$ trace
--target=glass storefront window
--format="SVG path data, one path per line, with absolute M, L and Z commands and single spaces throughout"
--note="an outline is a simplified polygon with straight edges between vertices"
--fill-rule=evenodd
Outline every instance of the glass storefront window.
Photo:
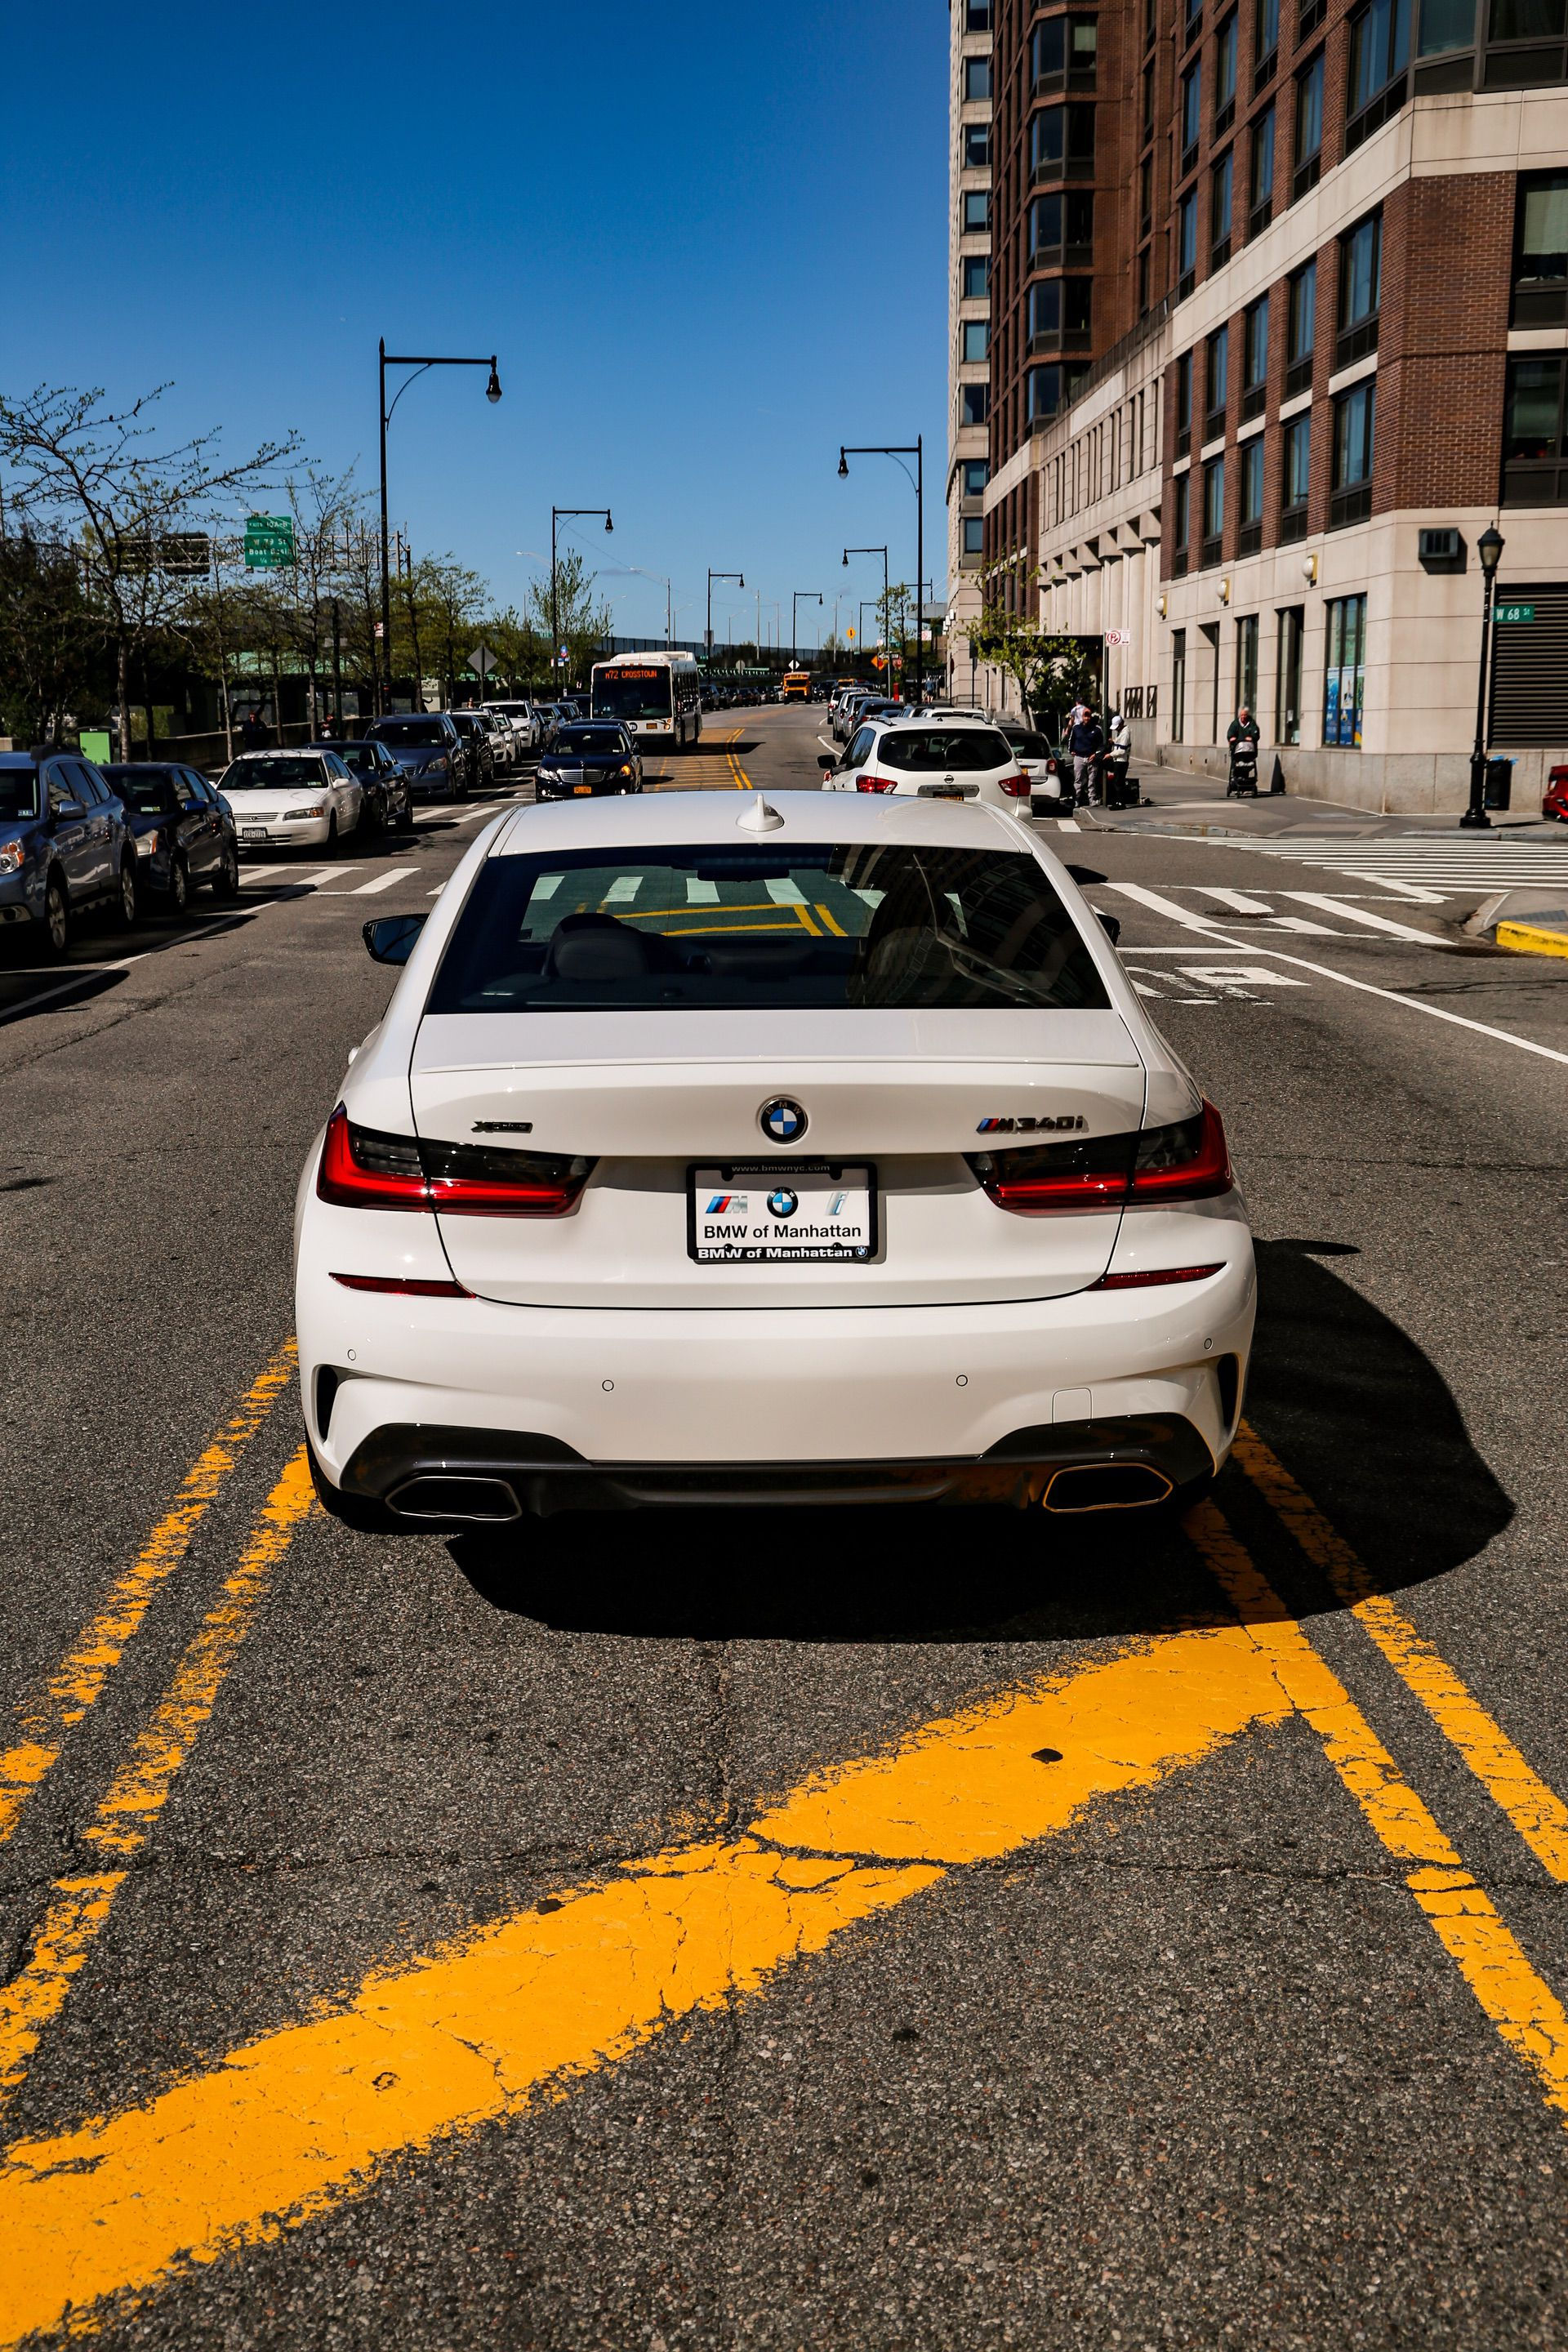
M 1328 601 L 1322 739 L 1325 747 L 1362 748 L 1367 598 L 1364 594 Z

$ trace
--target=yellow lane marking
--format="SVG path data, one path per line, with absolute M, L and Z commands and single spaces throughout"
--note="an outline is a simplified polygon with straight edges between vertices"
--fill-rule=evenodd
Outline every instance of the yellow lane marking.
M 796 904 L 793 909 L 801 927 L 813 938 L 822 937 L 808 908 L 804 904 Z
M 315 1499 L 307 1458 L 302 1445 L 278 1481 L 230 1578 L 188 1646 L 163 1697 L 82 1835 L 106 1867 L 58 1880 L 26 1964 L 0 1990 L 0 2098 L 21 2084 L 43 2031 L 60 2011 L 138 1852 L 143 1846 L 268 1591 L 271 1575 Z
M 754 789 L 748 773 L 741 765 L 732 746 L 738 743 L 743 736 L 744 729 L 738 729 L 727 740 L 725 755 L 736 789 Z
M 1186 1530 L 1235 1604 L 1292 1703 L 1318 1735 L 1330 1761 L 1386 1851 L 1407 1868 L 1405 1884 L 1498 2032 L 1534 2073 L 1548 2104 L 1568 2115 L 1568 2012 L 1534 1969 L 1492 1903 L 1338 1679 L 1286 1610 L 1215 1505 L 1205 1502 L 1188 1516 Z
M 130 1569 L 116 1580 L 102 1606 L 81 1631 L 41 1695 L 23 1706 L 9 1747 L 0 1753 L 0 1844 L 11 1836 L 28 1796 L 40 1785 L 62 1751 L 66 1735 L 95 1704 L 142 1622 L 156 1591 L 185 1557 L 195 1531 L 294 1373 L 298 1351 L 289 1339 L 246 1393 L 229 1424 L 213 1439 L 186 1475 L 171 1508 L 157 1524 Z
M 0 2173 L 0 2342 L 82 2319 L 84 2305 L 279 2233 L 367 2187 L 378 2163 L 568 2092 L 574 2080 L 625 2056 L 677 2020 L 761 1990 L 776 1970 L 942 1880 L 950 1870 L 1059 1832 L 1094 1800 L 1151 1787 L 1258 1724 L 1281 1722 L 1291 1710 L 1268 1656 L 1243 1628 L 1227 1624 L 1172 1634 L 926 1726 L 892 1753 L 815 1776 L 732 1841 L 654 1854 L 574 1895 L 551 1914 L 519 1913 L 399 1972 L 373 1977 L 338 2005 L 236 2050 L 213 2069 L 135 2109 L 9 2148 Z
M 1325 1573 L 1337 1594 L 1554 1879 L 1568 1884 L 1568 1806 L 1539 1774 L 1438 1651 L 1375 1585 L 1364 1565 L 1261 1439 L 1244 1422 L 1232 1449 L 1237 1459 L 1308 1558 Z
M 816 906 L 816 911 L 828 932 L 834 936 L 841 938 L 847 936 L 842 927 L 825 905 L 818 902 Z

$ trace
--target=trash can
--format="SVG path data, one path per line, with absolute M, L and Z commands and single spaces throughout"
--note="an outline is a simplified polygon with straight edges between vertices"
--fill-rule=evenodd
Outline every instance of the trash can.
M 1505 812 L 1510 808 L 1511 776 L 1514 761 L 1508 757 L 1489 757 L 1487 761 L 1484 802 L 1486 809 Z

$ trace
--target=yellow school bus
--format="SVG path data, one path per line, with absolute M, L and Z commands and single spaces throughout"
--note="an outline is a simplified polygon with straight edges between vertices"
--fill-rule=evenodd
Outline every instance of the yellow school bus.
M 810 685 L 809 672 L 803 670 L 792 670 L 784 675 L 781 690 L 781 699 L 799 698 L 809 699 Z

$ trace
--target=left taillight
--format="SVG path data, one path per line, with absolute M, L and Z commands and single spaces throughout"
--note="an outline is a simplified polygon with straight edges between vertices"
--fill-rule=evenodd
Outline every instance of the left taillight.
M 1215 1197 L 1232 1190 L 1234 1180 L 1221 1118 L 1212 1104 L 1205 1101 L 1199 1113 L 1187 1120 L 1131 1133 L 969 1156 L 969 1163 L 988 1196 L 1000 1207 L 1016 1214 L 1038 1215 L 1074 1210 L 1109 1209 Z
M 318 1196 L 333 1204 L 353 1208 L 502 1216 L 548 1216 L 567 1214 L 574 1206 L 595 1163 L 592 1158 L 529 1153 L 409 1138 L 363 1129 L 351 1122 L 341 1103 L 329 1119 L 317 1180 Z
M 857 777 L 857 792 L 878 793 L 889 793 L 896 791 L 896 779 L 862 773 Z
M 1004 777 L 1000 780 L 1001 789 L 1005 794 L 1015 797 L 1024 797 L 1028 795 L 1031 790 L 1031 780 L 1026 773 L 1019 772 L 1015 774 Z

